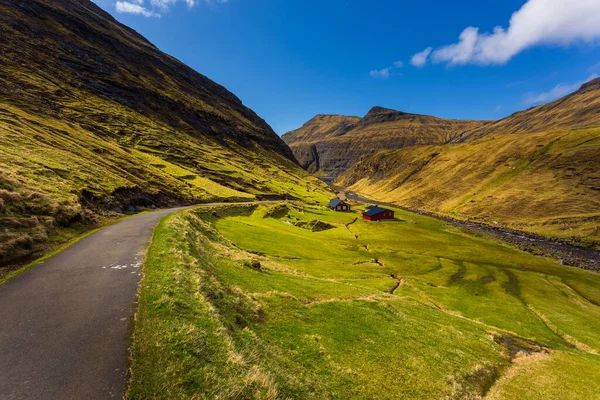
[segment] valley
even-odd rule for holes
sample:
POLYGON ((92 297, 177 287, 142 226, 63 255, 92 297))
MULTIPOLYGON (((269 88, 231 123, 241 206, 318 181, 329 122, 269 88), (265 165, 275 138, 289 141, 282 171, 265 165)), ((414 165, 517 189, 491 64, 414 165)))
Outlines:
POLYGON ((435 147, 415 147, 394 152, 383 152, 364 159, 337 179, 336 183, 374 199, 398 204, 409 208, 427 211, 466 221, 470 221, 562 239, 584 246, 597 246, 600 239, 599 223, 600 197, 596 189, 600 162, 600 128, 583 128, 517 135, 496 135, 471 142, 435 147))
MULTIPOLYGON (((542 236, 516 231, 511 231, 493 226, 472 222, 466 222, 448 217, 417 210, 402 208, 405 211, 417 214, 429 216, 462 228, 476 235, 485 235, 506 243, 530 254, 552 258, 564 265, 574 266, 580 268, 592 271, 600 272, 600 251, 593 248, 576 246, 567 241, 551 240, 542 236)), ((343 192, 347 198, 364 204, 378 204, 381 206, 394 207, 393 204, 379 202, 364 198, 352 192, 343 192)))
MULTIPOLYGON (((370 70, 359 51, 384 51, 389 31, 371 40, 344 42, 341 36, 357 33, 355 19, 368 24, 367 10, 398 7, 391 2, 381 8, 347 2, 321 21, 310 19, 333 5, 321 1, 319 12, 290 1, 264 7, 240 1, 114 0, 2 0, 0 8, 0 244, 0 398, 169 400, 208 399, 457 399, 574 400, 600 398, 600 80, 595 73, 584 84, 559 84, 549 93, 529 93, 526 104, 557 99, 493 121, 481 108, 516 98, 510 82, 499 90, 500 66, 482 83, 480 73, 457 73, 462 58, 448 62, 443 56, 464 50, 463 41, 476 35, 472 57, 493 37, 512 37, 509 29, 496 28, 492 35, 465 29, 458 45, 420 51, 404 61, 391 59, 370 70), (375 106, 371 104, 398 104, 399 95, 440 115, 480 116, 483 120, 443 118, 375 106), (318 112, 339 110, 362 115, 318 114, 294 131, 277 135, 318 112), (121 21, 129 21, 166 49, 161 49, 121 21), (243 93, 247 104, 208 75, 243 93), (312 55, 326 58, 318 71, 310 66, 312 55), (334 36, 317 31, 321 25, 331 26, 334 36), (448 98, 448 84, 463 76, 448 98), (190 66, 166 53, 183 55, 190 66)), ((546 73, 531 67, 537 81, 516 84, 539 88, 546 73)))
MULTIPOLYGON (((373 124, 374 135, 366 132, 358 142, 351 133, 338 132, 333 138, 320 129, 319 118, 315 119, 299 130, 304 133, 313 146, 328 146, 333 141, 341 143, 347 136, 349 141, 334 151, 344 168, 333 169, 334 184, 371 199, 463 221, 565 241, 578 246, 600 249, 600 118, 600 77, 583 84, 577 91, 558 100, 517 113, 498 121, 471 122, 469 126, 455 121, 456 127, 432 124, 426 118, 415 132, 420 140, 409 142, 395 142, 395 131, 373 124), (352 151, 355 142, 363 143, 360 156, 355 156, 352 151), (401 145, 397 148, 379 140, 382 136, 401 145), (429 143, 425 142, 432 137, 439 138, 429 143)), ((284 136, 299 159, 303 159, 305 154, 295 131, 284 136)), ((388 111, 385 115, 395 115, 402 121, 417 118, 410 114, 388 111)))

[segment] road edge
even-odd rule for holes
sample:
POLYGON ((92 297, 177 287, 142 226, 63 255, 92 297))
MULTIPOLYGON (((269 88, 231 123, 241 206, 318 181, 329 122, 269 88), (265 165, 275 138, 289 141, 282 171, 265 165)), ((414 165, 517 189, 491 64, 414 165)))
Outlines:
POLYGON ((150 211, 143 211, 134 214, 123 216, 91 229, 67 241, 56 248, 48 252, 36 259, 0 277, 0 285, 2 285, 33 267, 34 267, 53 257, 66 250, 87 237, 99 231, 116 224, 133 217, 144 214, 150 211))
POLYGON ((128 345, 128 351, 126 371, 124 382, 123 400, 127 399, 130 391, 131 383, 133 376, 132 363, 133 365, 132 348, 135 338, 135 324, 136 324, 139 311, 139 301, 144 280, 146 275, 145 270, 148 250, 153 244, 157 228, 168 219, 180 213, 185 212, 196 207, 190 207, 182 210, 170 213, 162 217, 153 228, 149 243, 144 250, 143 257, 140 270, 141 276, 138 281, 138 285, 133 303, 134 312, 129 320, 128 345))

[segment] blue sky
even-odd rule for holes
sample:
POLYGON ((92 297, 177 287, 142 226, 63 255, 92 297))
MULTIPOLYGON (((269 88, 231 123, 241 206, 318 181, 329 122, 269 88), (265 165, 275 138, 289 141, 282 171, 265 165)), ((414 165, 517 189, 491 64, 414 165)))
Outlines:
POLYGON ((280 134, 298 127, 316 114, 327 113, 362 116, 373 106, 377 105, 409 112, 464 119, 497 119, 539 103, 551 100, 572 91, 583 82, 600 74, 600 0, 540 0, 462 1, 326 0, 94 0, 123 23, 135 29, 160 48, 232 91, 269 123, 280 134))

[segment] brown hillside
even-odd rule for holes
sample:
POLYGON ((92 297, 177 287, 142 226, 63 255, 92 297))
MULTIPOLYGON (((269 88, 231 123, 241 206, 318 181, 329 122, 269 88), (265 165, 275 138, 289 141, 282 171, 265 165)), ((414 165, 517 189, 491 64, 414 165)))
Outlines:
POLYGON ((310 142, 337 137, 342 135, 349 131, 356 123, 360 121, 361 117, 352 117, 337 115, 326 115, 322 114, 316 116, 307 122, 299 129, 289 132, 284 135, 287 143, 304 142, 310 142))
MULTIPOLYGON (((377 200, 396 203, 408 207, 491 223, 495 221, 513 228, 530 231, 551 236, 585 238, 600 241, 600 127, 574 128, 555 128, 559 125, 590 126, 598 122, 598 112, 593 113, 589 105, 600 104, 600 79, 583 86, 581 90, 555 102, 521 113, 492 125, 512 128, 502 128, 496 133, 487 133, 476 140, 475 134, 463 143, 408 148, 394 151, 383 151, 365 158, 337 179, 339 184, 377 200), (550 127, 547 131, 542 131, 545 117, 550 127), (535 133, 520 132, 527 127, 535 133), (535 119, 530 123, 526 120, 527 116, 535 119)), ((486 125, 476 133, 490 129, 486 125)))
POLYGON ((486 125, 460 138, 460 141, 474 140, 492 134, 506 134, 529 133, 564 128, 581 128, 600 124, 600 98, 597 93, 600 89, 600 78, 597 78, 581 86, 578 91, 550 103, 531 108, 525 111, 519 112, 501 120, 486 125))
POLYGON ((486 122, 480 121, 449 120, 430 116, 411 114, 379 107, 374 107, 364 118, 332 116, 317 116, 299 129, 283 135, 284 140, 291 148, 300 164, 311 173, 336 176, 343 172, 363 157, 383 149, 392 150, 417 145, 442 144, 465 132, 479 127, 486 122))

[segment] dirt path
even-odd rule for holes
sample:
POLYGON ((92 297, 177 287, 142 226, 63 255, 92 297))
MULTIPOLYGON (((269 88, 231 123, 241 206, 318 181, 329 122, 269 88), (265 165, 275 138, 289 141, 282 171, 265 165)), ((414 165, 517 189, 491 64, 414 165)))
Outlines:
MULTIPOLYGON (((163 217, 182 208, 178 208, 137 215, 94 233, 55 256, 0 285, 0 399, 99 399, 122 398, 126 387, 126 382, 129 339, 135 299, 141 274, 140 268, 154 228, 163 217)), ((205 206, 223 205, 216 203, 205 206)))

